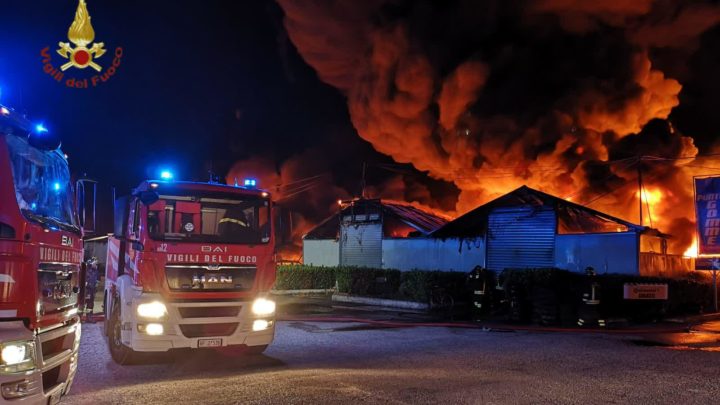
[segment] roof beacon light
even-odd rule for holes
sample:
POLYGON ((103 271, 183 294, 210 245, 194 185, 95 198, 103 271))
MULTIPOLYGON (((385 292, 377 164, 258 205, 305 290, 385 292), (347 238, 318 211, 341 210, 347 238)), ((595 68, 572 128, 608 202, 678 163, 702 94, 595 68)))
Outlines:
POLYGON ((249 178, 244 180, 244 186, 250 188, 255 188, 257 184, 257 183, 256 179, 249 178))
POLYGON ((48 131, 48 129, 41 123, 40 123, 35 126, 36 133, 40 134, 47 133, 48 131))
POLYGON ((160 173, 160 177, 164 180, 172 180, 173 178, 174 177, 172 172, 168 170, 164 170, 160 173))

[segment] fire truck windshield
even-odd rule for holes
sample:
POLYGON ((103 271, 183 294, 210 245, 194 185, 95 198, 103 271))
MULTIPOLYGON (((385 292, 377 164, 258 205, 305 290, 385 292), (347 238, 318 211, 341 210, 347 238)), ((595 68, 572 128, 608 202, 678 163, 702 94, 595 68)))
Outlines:
POLYGON ((16 197, 21 213, 29 220, 46 226, 55 227, 76 232, 80 232, 74 210, 72 185, 67 161, 59 150, 48 151, 38 149, 28 144, 25 139, 11 135, 6 137, 9 151, 16 197))
POLYGON ((177 195, 160 195, 160 199, 148 207, 147 220, 147 227, 150 237, 156 240, 163 240, 239 244, 261 244, 268 243, 270 239, 270 209, 268 200, 254 196, 200 195, 187 196, 177 195))

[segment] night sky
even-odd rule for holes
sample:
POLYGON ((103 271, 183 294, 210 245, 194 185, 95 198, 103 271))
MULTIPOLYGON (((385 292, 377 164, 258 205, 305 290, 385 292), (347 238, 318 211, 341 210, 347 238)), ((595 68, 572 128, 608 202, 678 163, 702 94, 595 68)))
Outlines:
MULTIPOLYGON (((178 178, 205 181, 210 170, 220 177, 257 175, 286 205, 300 213, 307 226, 332 213, 334 200, 360 195, 362 164, 367 161, 368 194, 412 202, 457 215, 523 184, 582 203, 634 221, 637 195, 626 185, 635 183, 636 166, 617 167, 613 162, 643 155, 669 157, 667 165, 641 163, 649 188, 667 190, 655 213, 663 230, 687 235, 691 226, 689 177, 720 165, 707 156, 718 152, 720 75, 720 5, 715 1, 646 0, 589 2, 560 0, 416 1, 394 0, 343 1, 87 1, 97 42, 104 42, 108 53, 96 61, 108 69, 115 47, 123 47, 123 59, 113 78, 95 88, 71 90, 44 73, 40 50, 49 45, 55 67, 63 63, 56 51, 58 41, 65 41, 77 6, 77 0, 4 1, 0 15, 0 102, 26 113, 60 135, 74 171, 99 180, 109 207, 108 190, 115 186, 121 194, 163 168, 175 169, 178 178), (281 185, 317 175, 323 176, 304 192, 281 185), (696 166, 680 166, 675 159, 698 155, 696 166)), ((72 69, 66 75, 91 76, 93 71, 72 69)))
MULTIPOLYGON (((222 179, 235 161, 260 156, 279 166, 286 158, 310 148, 319 147, 333 152, 323 170, 332 172, 342 169, 343 174, 335 179, 344 187, 359 193, 361 167, 364 160, 387 162, 392 160, 376 153, 354 133, 342 94, 318 80, 314 71, 302 61, 284 33, 281 8, 272 1, 227 2, 167 1, 87 1, 96 35, 95 42, 104 42, 109 52, 96 61, 106 68, 112 60, 112 51, 120 45, 123 49, 122 62, 115 75, 94 89, 70 89, 44 73, 40 50, 49 45, 55 67, 63 63, 55 51, 58 41, 68 42, 67 31, 73 19, 77 0, 23 1, 4 1, 0 15, 0 102, 28 114, 31 119, 44 122, 51 131, 60 134, 73 171, 99 180, 103 188, 115 187, 123 193, 146 177, 157 177, 159 168, 172 168, 180 179, 207 180, 210 169, 222 179)), ((93 72, 70 69, 65 75, 91 76, 93 72)))

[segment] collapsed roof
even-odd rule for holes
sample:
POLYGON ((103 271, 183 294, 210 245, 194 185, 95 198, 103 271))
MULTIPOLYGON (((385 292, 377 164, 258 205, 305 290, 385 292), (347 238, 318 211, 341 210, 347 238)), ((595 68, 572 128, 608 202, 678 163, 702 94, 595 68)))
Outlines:
POLYGON ((303 239, 337 239, 339 235, 341 218, 346 218, 353 215, 364 215, 373 210, 382 214, 384 233, 386 237, 426 236, 448 223, 446 219, 434 214, 410 205, 393 202, 388 202, 377 199, 361 199, 350 202, 339 213, 327 218, 303 236, 303 239), (398 231, 402 227, 407 231, 398 231))

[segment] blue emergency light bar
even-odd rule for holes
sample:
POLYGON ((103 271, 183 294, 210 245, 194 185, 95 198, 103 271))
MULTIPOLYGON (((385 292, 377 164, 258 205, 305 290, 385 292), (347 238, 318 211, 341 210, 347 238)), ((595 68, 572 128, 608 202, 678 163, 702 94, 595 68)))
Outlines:
POLYGON ((247 187, 253 188, 256 187, 257 183, 256 179, 249 178, 244 180, 244 186, 247 187))
POLYGON ((35 125, 35 130, 37 134, 41 134, 49 132, 48 131, 48 129, 41 123, 35 125))
POLYGON ((160 174, 161 179, 166 180, 172 180, 174 176, 172 172, 168 170, 163 170, 160 174))

